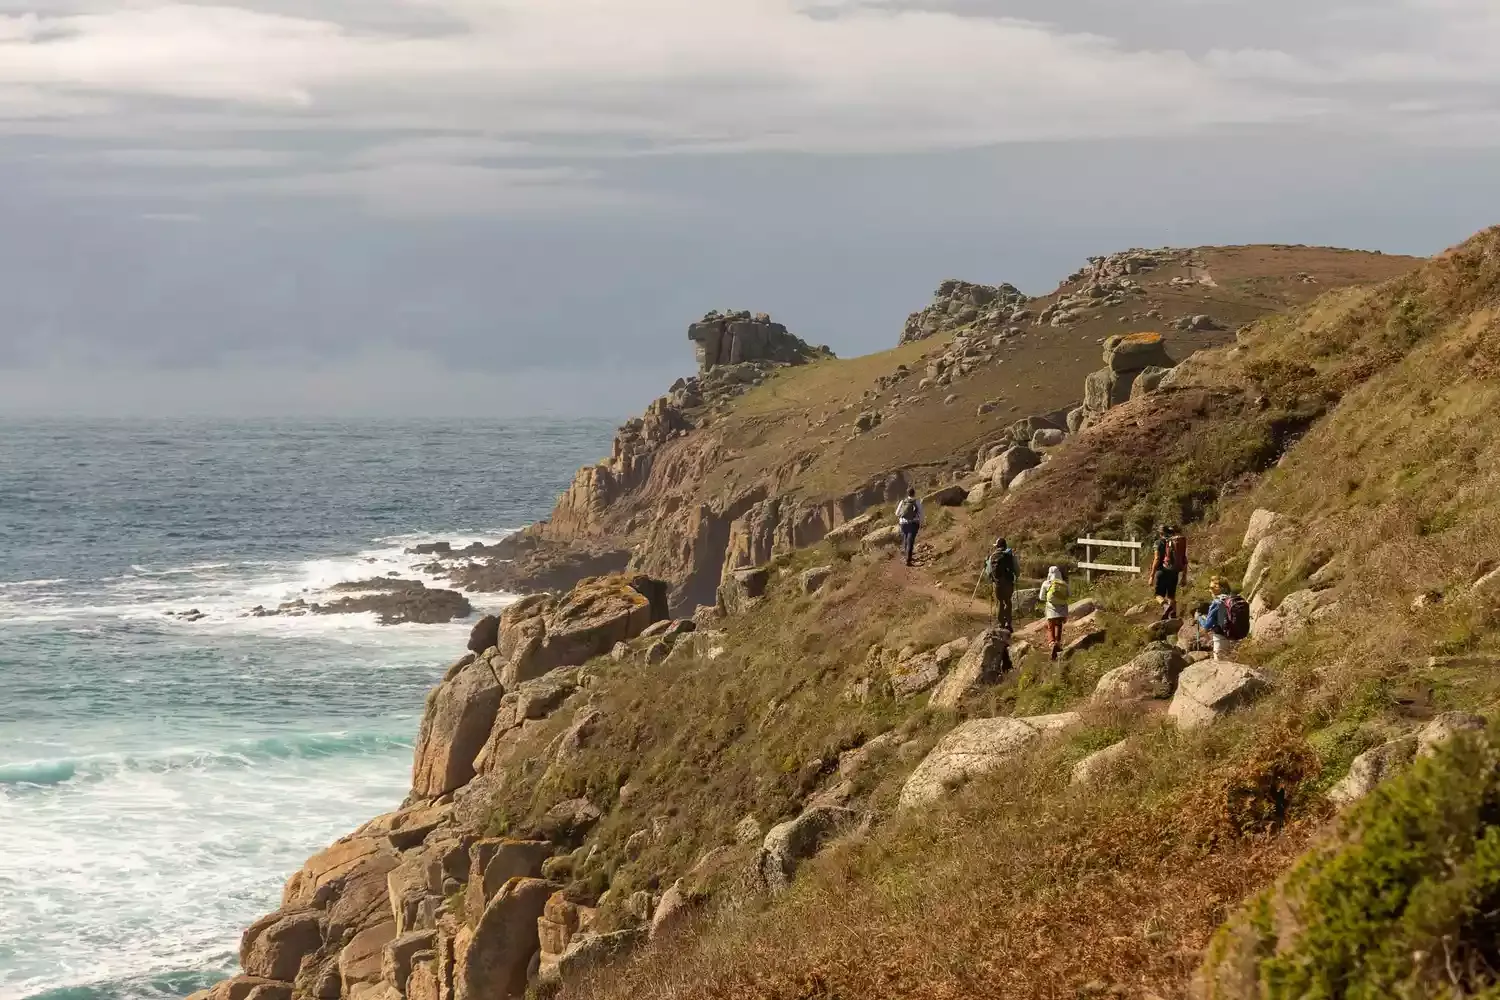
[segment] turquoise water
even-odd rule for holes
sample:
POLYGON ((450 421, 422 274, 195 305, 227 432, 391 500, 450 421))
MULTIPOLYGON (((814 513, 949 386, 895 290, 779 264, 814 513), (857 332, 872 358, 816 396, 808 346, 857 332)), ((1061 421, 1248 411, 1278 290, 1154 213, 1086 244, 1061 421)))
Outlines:
MULTIPOLYGON (((492 539, 546 514, 576 467, 607 453, 612 427, 603 421, 415 423, 25 423, 0 425, 0 836, 0 1000, 40 996, 86 1000, 180 997, 233 971, 239 932, 277 902, 283 881, 310 853, 399 802, 408 787, 411 745, 426 690, 462 650, 468 625, 380 627, 368 616, 249 618, 248 609, 315 594, 332 583, 398 572, 417 576, 405 548, 424 539, 492 539), (191 622, 166 614, 191 608, 204 616, 191 622)), ((504 601, 497 595, 473 595, 480 612, 504 601)))

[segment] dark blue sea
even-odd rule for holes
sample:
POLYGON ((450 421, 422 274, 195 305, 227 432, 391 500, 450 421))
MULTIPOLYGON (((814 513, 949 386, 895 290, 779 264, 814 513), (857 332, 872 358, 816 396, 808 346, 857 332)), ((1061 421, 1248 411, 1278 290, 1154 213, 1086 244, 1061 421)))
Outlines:
MULTIPOLYGON (((611 421, 536 422, 36 422, 0 424, 0 999, 105 1000, 182 996, 233 971, 239 932, 278 903, 282 882, 309 854, 401 801, 409 781, 411 746, 426 691, 464 647, 468 624, 381 626, 365 615, 253 618, 249 609, 317 595, 333 583, 389 574, 421 577, 406 549, 421 540, 493 540, 546 514, 576 468, 608 453, 611 421), (192 622, 168 613, 195 610, 203 616, 192 622)), ((470 595, 480 612, 501 605, 502 595, 470 595)))

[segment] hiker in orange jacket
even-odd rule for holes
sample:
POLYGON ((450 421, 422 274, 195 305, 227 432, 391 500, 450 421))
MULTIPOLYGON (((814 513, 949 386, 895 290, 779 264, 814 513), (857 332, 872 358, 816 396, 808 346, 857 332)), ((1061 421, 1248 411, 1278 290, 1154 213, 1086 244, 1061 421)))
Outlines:
POLYGON ((1186 538, 1170 525, 1164 525, 1156 542, 1150 569, 1150 577, 1156 598, 1162 605, 1162 621, 1178 617, 1176 600, 1179 586, 1186 582, 1188 564, 1186 538))

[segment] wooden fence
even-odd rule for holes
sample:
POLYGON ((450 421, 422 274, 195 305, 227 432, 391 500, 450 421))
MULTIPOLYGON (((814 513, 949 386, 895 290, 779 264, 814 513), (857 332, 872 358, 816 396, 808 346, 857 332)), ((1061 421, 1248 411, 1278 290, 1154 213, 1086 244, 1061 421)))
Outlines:
POLYGON ((1076 540, 1075 545, 1084 549, 1084 559, 1077 566, 1085 571, 1087 581, 1092 582, 1096 573, 1103 572, 1129 573, 1138 574, 1142 571, 1140 560, 1143 543, 1134 540, 1124 541, 1119 540, 1085 537, 1076 540), (1096 549, 1118 552, 1123 551, 1129 558, 1129 563, 1096 562, 1096 549))

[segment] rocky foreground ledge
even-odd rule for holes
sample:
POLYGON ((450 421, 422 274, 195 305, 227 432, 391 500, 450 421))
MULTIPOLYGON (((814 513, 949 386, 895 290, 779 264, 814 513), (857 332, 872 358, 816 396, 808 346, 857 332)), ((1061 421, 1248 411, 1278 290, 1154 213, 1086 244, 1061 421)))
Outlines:
POLYGON ((649 578, 616 576, 587 580, 562 598, 538 594, 476 624, 465 656, 452 665, 428 699, 414 756, 411 792, 399 810, 376 818, 307 861, 285 884, 280 908, 245 930, 240 951, 242 974, 195 995, 193 1000, 472 1000, 520 997, 529 984, 620 950, 649 931, 640 927, 605 936, 588 934, 597 899, 566 883, 567 855, 601 814, 587 799, 562 802, 522 839, 485 838, 486 790, 511 752, 520 731, 577 697, 592 683, 581 664, 654 630, 662 636, 685 634, 695 623, 666 624, 666 584, 649 578))

